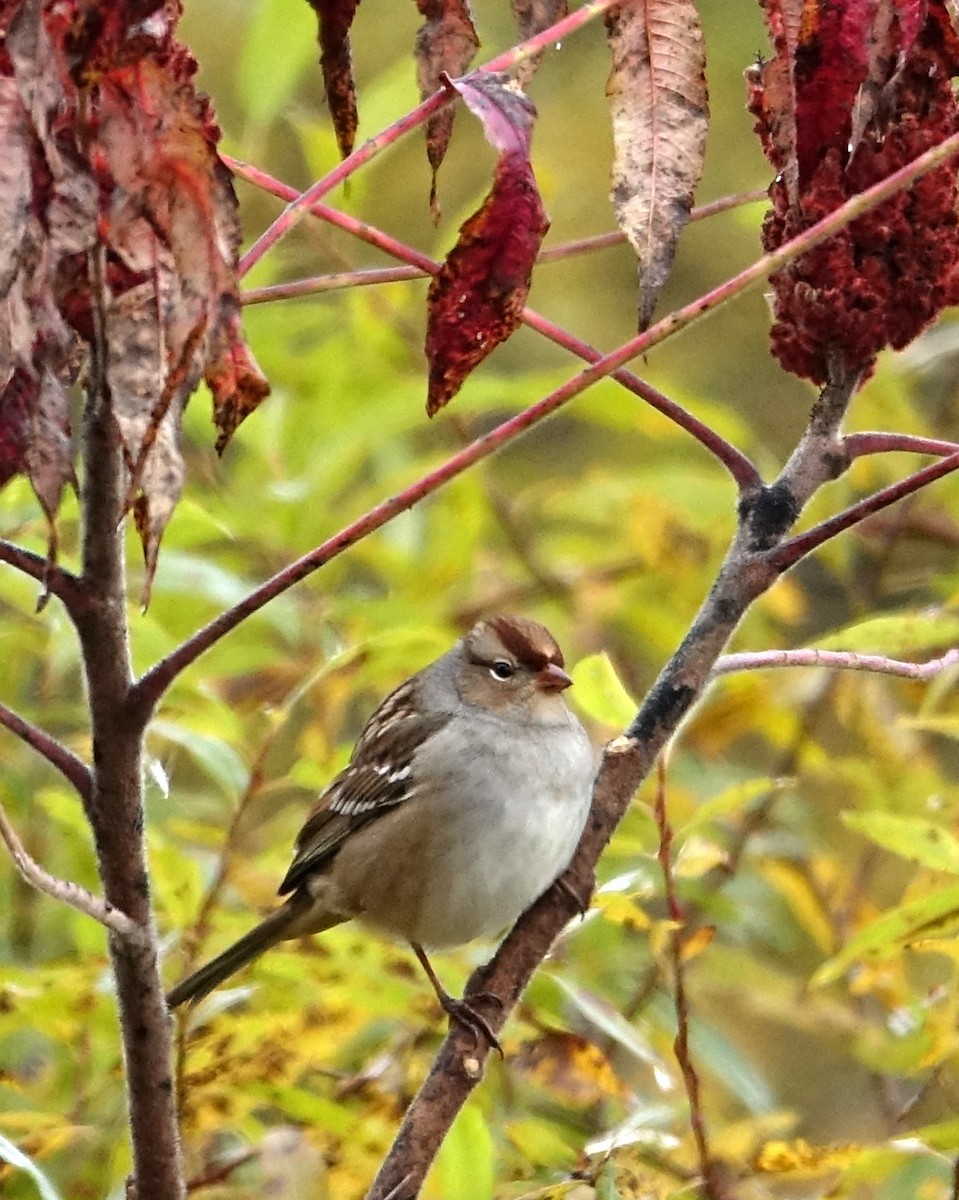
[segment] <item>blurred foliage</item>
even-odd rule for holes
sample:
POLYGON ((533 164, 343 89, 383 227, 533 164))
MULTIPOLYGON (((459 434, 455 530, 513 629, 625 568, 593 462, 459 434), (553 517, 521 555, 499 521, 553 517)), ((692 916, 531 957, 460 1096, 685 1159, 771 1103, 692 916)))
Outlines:
MULTIPOLYGON (((684 964, 707 1131, 743 1197, 947 1198, 959 1142, 956 960, 959 716, 951 674, 930 683, 807 670, 720 679, 672 746, 666 787, 679 886, 692 937, 684 964)), ((609 382, 330 564, 209 651, 167 694, 148 742, 153 886, 170 981, 239 934, 270 904, 306 807, 344 760, 365 716, 391 687, 442 649, 481 612, 515 608, 550 624, 576 667, 574 698, 600 741, 613 735, 689 626, 734 528, 735 491, 721 469, 677 430, 609 382)), ((247 310, 247 333, 276 391, 218 463, 202 395, 187 412, 188 490, 166 537, 149 612, 130 612, 138 671, 265 578, 440 461, 469 437, 538 398, 575 369, 524 329, 470 380, 448 416, 426 424, 422 342, 424 285, 414 283, 247 310)), ((425 1190, 429 1198, 689 1196, 696 1161, 684 1091, 671 1049, 676 1022, 651 788, 642 791, 601 863, 601 890, 587 918, 568 928, 504 1033, 504 1052, 453 1128, 425 1190)), ((189 1175, 205 1198, 361 1195, 439 1043, 443 1022, 409 952, 345 926, 272 953, 178 1025, 179 1086, 189 1175)), ((48 1188, 71 1200, 120 1195, 126 1170, 122 1081, 105 939, 99 927, 27 889, 6 861, 0 864, 0 1160, 29 1160, 0 1176, 4 1197, 20 1200, 48 1188)), ((736 635, 737 650, 824 644, 878 653, 934 655, 956 639, 959 482, 946 481, 828 546, 765 596, 736 635)), ((319 97, 306 4, 188 4, 183 33, 198 54, 232 151, 297 184, 334 165, 335 150, 319 97)), ((769 364, 764 303, 754 294, 665 346, 637 367, 773 472, 803 425, 812 394, 769 364)), ((532 90, 542 114, 533 153, 559 241, 610 227, 601 31, 593 28, 549 57, 532 90)), ((34 584, 0 571, 0 698, 86 756, 89 752, 80 664, 71 628, 55 602, 36 615, 34 584)), ((380 158, 339 203, 435 253, 484 189, 488 158, 462 118, 439 183, 446 218, 432 229, 426 159, 415 136, 380 158)), ((742 104, 740 72, 762 43, 757 6, 703 0, 715 121, 703 199, 764 182, 742 104)), ((32 752, 4 733, 0 796, 30 850, 50 871, 96 887, 91 842, 75 797, 32 752)), ((851 424, 953 437, 955 336, 946 324, 906 355, 886 360, 855 403, 851 424)), ((634 310, 629 253, 621 249, 540 269, 531 303, 606 348, 630 333, 634 310)), ((415 100, 408 51, 417 20, 413 4, 392 7, 387 37, 375 3, 360 6, 355 44, 363 137, 400 115, 415 100)), ((756 207, 689 229, 665 304, 690 298, 757 254, 756 207)), ((257 270, 257 284, 375 261, 376 255, 313 223, 257 270)), ((813 501, 805 525, 901 475, 904 456, 872 456, 813 501)), ((0 494, 3 536, 43 551, 46 531, 25 483, 0 494)), ((506 5, 475 7, 486 54, 510 44, 506 5)), ((454 991, 491 947, 474 945, 439 961, 454 991)), ((251 235, 277 210, 274 202, 240 189, 251 235)), ((76 565, 76 505, 60 521, 64 562, 76 565)))

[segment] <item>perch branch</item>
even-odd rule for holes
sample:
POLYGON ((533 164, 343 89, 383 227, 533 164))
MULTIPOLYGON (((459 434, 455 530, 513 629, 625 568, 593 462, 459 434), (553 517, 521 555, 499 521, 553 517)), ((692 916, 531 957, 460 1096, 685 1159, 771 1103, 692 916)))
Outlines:
POLYGON ((27 883, 42 892, 64 903, 99 922, 111 932, 132 945, 143 948, 147 943, 147 936, 144 930, 120 910, 76 883, 55 877, 39 865, 27 852, 8 818, 4 808, 0 804, 0 835, 21 875, 27 883))
MULTIPOLYGON (((497 1034, 564 923, 574 914, 572 896, 589 894, 595 863, 663 747, 702 694, 724 646, 746 612, 790 564, 782 561, 777 548, 808 500, 822 484, 843 469, 845 456, 835 453, 840 423, 857 381, 833 365, 832 378, 812 410, 807 431, 777 480, 741 506, 738 528, 714 584, 680 646, 662 670, 627 731, 607 747, 595 782, 590 816, 567 875, 568 889, 552 888, 523 915, 498 950, 491 963, 475 972, 467 985, 466 998, 484 992, 496 995, 502 1005, 490 1013, 491 1028, 497 1034)), ((481 1076, 488 1047, 475 1047, 468 1033, 451 1030, 425 1082, 407 1110, 400 1131, 369 1192, 366 1200, 410 1200, 417 1195, 439 1144, 481 1076)), ((723 1195, 721 1179, 717 1176, 713 1195, 723 1195)))
POLYGON ((43 757, 63 775, 85 802, 90 798, 92 784, 91 772, 83 761, 50 735, 0 702, 0 724, 8 729, 43 757))

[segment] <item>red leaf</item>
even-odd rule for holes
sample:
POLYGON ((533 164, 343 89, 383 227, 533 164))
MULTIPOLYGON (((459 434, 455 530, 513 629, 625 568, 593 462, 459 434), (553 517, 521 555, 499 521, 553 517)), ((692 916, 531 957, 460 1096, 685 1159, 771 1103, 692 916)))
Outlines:
POLYGON ((529 288, 532 269, 548 224, 529 161, 529 146, 535 109, 522 92, 501 77, 477 74, 449 84, 458 91, 471 111, 482 121, 486 137, 500 152, 492 188, 480 209, 461 226, 460 239, 429 286, 426 349, 430 371, 427 411, 430 417, 450 401, 471 371, 519 325, 529 288))
POLYGON ((213 397, 214 420, 219 432, 216 447, 217 454, 222 454, 239 424, 250 414, 269 393, 269 384, 243 337, 238 314, 226 326, 214 347, 215 355, 208 359, 204 377, 213 397))

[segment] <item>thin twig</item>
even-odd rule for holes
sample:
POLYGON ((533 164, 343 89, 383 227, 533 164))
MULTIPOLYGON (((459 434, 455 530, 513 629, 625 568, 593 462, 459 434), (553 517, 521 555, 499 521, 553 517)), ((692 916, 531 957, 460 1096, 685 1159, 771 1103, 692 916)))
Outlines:
POLYGON ((0 702, 0 724, 8 729, 43 757, 62 774, 76 790, 85 803, 89 800, 92 787, 92 776, 90 770, 82 760, 53 737, 0 702))
POLYGON ((92 918, 125 941, 140 948, 149 946, 149 936, 141 927, 120 910, 76 883, 55 877, 39 865, 27 852, 10 822, 1 803, 0 806, 0 835, 21 875, 28 884, 92 918))
MULTIPOLYGON (((610 373, 612 378, 696 439, 728 469, 741 492, 757 488, 761 482, 758 470, 746 456, 709 426, 628 370, 622 367, 610 373)), ((440 264, 414 248, 354 217, 322 204, 313 204, 311 214, 408 264, 409 269, 415 268, 425 276, 432 276, 440 270, 440 264)), ((587 363, 597 363, 602 357, 602 353, 528 307, 523 310, 521 319, 524 324, 587 363)), ((284 199, 293 200, 299 193, 257 168, 224 155, 224 160, 233 172, 258 187, 284 199)), ((257 290, 253 295, 256 302, 269 298, 276 299, 308 291, 307 280, 257 290)), ((381 272, 383 276, 399 278, 400 267, 381 272)), ((246 293, 243 300, 247 302, 251 293, 246 293)))
POLYGON ((878 453, 903 452, 949 456, 959 452, 959 444, 943 440, 926 438, 907 434, 882 431, 848 433, 842 440, 847 455, 850 460, 855 458, 878 453))
MULTIPOLYGON (((238 278, 242 278, 274 245, 300 222, 314 204, 370 161, 381 151, 424 123, 434 114, 456 97, 452 89, 442 88, 380 133, 364 143, 327 174, 290 202, 280 215, 245 254, 239 263, 238 278)), ((476 69, 481 72, 499 72, 511 69, 539 52, 565 39, 622 0, 589 0, 568 16, 476 69)))
POLYGON ((959 664, 959 649, 953 648, 940 657, 920 663, 901 661, 878 655, 861 654, 848 651, 832 651, 813 648, 729 654, 718 659, 712 671, 714 676, 746 671, 785 667, 821 667, 846 670, 858 670, 892 675, 921 681, 930 679, 959 664))
POLYGON ((52 594, 62 601, 72 616, 87 603, 88 597, 77 577, 68 570, 44 557, 0 538, 0 563, 5 563, 42 584, 44 588, 43 602, 47 594, 52 594))
POLYGON ((713 1185, 714 1172, 702 1106, 699 1078, 690 1050, 689 1039, 690 1012, 685 984, 684 948, 689 933, 676 886, 672 863, 672 830, 666 807, 666 788, 664 759, 660 755, 657 768, 657 785, 654 806, 654 816, 659 834, 658 857, 664 880, 664 892, 668 916, 676 926, 669 939, 669 954, 673 975, 674 1003, 677 1021, 677 1032, 674 1044, 675 1055, 683 1078, 690 1110, 690 1121, 706 1195, 712 1200, 719 1200, 720 1194, 713 1185))
POLYGON ((863 521, 867 517, 920 490, 930 483, 959 469, 959 451, 946 457, 879 491, 792 539, 781 544, 770 556, 770 561, 783 571, 794 565, 809 553, 840 533, 863 521))

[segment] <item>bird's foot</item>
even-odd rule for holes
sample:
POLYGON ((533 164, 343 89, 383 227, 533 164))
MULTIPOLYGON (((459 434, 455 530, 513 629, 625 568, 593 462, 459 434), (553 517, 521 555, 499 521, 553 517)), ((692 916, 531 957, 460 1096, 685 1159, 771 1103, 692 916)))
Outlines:
MULTIPOLYGON (((486 1040, 488 1045, 499 1053, 500 1057, 504 1057, 502 1047, 495 1033, 486 1018, 466 999, 457 999, 444 991, 436 993, 438 1000, 451 1021, 472 1033, 474 1040, 474 1048, 478 1048, 481 1035, 486 1040)), ((502 1007, 500 998, 489 992, 481 992, 471 996, 469 1000, 484 1000, 494 1002, 502 1007)))
POLYGON ((574 887, 565 874, 558 877, 554 882, 553 886, 575 904, 581 918, 585 916, 589 908, 591 897, 591 893, 585 897, 574 887))

